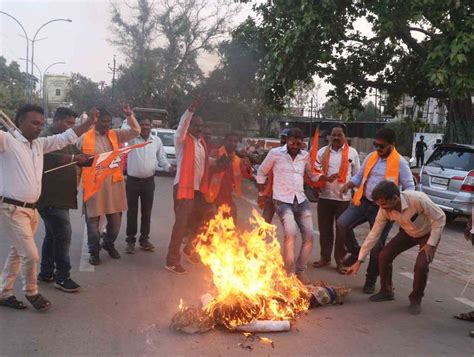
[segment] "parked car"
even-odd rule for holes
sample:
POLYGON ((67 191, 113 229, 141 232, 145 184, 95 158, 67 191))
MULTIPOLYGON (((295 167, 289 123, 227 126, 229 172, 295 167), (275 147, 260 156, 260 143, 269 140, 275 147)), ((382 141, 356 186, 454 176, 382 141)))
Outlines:
POLYGON ((454 144, 447 144, 438 146, 422 168, 420 176, 421 180, 420 187, 422 192, 426 193, 430 198, 435 203, 446 212, 448 219, 452 219, 459 215, 470 215, 472 206, 474 203, 474 145, 454 144))
MULTIPOLYGON (((167 158, 171 165, 176 166, 176 153, 174 143, 174 137, 176 130, 158 128, 160 129, 153 128, 151 131, 151 135, 155 137, 159 137, 162 141, 167 158)), ((157 171, 160 172, 164 172, 164 168, 158 166, 157 171)))

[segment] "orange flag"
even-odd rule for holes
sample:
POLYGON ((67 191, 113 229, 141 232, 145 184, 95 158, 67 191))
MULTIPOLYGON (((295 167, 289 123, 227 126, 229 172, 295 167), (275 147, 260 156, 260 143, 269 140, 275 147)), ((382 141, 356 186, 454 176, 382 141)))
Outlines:
MULTIPOLYGON (((310 157, 311 171, 313 175, 319 172, 317 171, 315 165, 317 158, 318 148, 319 128, 316 128, 311 145, 310 153, 310 157)), ((321 187, 321 183, 319 181, 317 182, 312 181, 305 173, 304 179, 305 183, 309 186, 315 188, 321 187)))
POLYGON ((151 142, 146 142, 130 146, 114 151, 106 152, 95 156, 91 168, 94 168, 94 175, 92 175, 92 181, 83 183, 83 198, 85 202, 91 198, 94 194, 98 192, 102 184, 106 177, 114 174, 119 167, 123 156, 127 154, 134 149, 142 147, 150 143, 151 142))
POLYGON ((319 128, 316 128, 313 138, 310 151, 311 165, 313 175, 314 174, 317 172, 315 165, 317 158, 318 148, 319 132, 319 128))

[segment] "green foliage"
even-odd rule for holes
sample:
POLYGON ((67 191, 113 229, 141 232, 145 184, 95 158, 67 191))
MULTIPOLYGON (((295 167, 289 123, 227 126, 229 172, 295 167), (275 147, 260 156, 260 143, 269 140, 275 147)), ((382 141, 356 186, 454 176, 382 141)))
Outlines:
POLYGON ((394 102, 404 94, 414 97, 417 102, 423 102, 431 96, 447 103, 450 111, 453 105, 458 109, 449 115, 447 132, 449 140, 463 142, 474 142, 474 135, 465 135, 465 129, 473 127, 472 104, 459 105, 459 101, 470 102, 474 84, 474 15, 471 1, 447 1, 417 0, 349 1, 275 0, 255 7, 261 19, 258 31, 266 44, 265 59, 261 68, 266 102, 278 107, 284 106, 286 95, 294 95, 294 84, 300 81, 309 81, 315 74, 331 83, 335 87, 330 93, 342 106, 353 109, 358 108, 369 87, 385 91, 389 96, 389 109, 393 109, 394 102), (367 24, 371 30, 362 32, 354 28, 356 21, 367 24))
POLYGON ((13 118, 18 108, 24 103, 25 89, 25 73, 21 71, 18 63, 16 62, 7 63, 4 57, 0 56, 0 108, 8 115, 13 118))
POLYGON ((116 87, 117 97, 130 102, 137 106, 167 108, 171 123, 177 120, 188 96, 203 79, 203 74, 197 62, 199 54, 203 52, 212 52, 216 45, 216 40, 227 31, 228 21, 230 13, 218 8, 211 10, 205 0, 186 0, 178 2, 138 0, 135 6, 128 6, 132 11, 131 19, 125 19, 123 13, 117 5, 112 8, 112 21, 114 36, 111 42, 123 51, 128 62, 120 66, 116 87))
POLYGON ((72 103, 73 108, 78 114, 84 111, 88 112, 93 106, 99 107, 100 106, 108 106, 107 96, 99 89, 99 84, 84 76, 78 73, 72 73, 69 84, 69 88, 66 100, 72 103))

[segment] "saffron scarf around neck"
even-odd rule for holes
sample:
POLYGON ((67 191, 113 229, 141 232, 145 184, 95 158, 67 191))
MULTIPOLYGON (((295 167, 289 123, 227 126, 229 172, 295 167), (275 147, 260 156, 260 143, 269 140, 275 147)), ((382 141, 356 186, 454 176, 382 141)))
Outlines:
MULTIPOLYGON (((347 176, 349 165, 349 144, 344 144, 342 148, 342 154, 341 161, 338 174, 339 176, 337 182, 344 184, 347 180, 347 176)), ((331 150, 331 145, 328 145, 323 155, 322 160, 323 165, 322 166, 322 173, 327 177, 329 167, 331 150)), ((327 181, 318 182, 316 186, 320 188, 325 187, 327 181)))
MULTIPOLYGON (((392 150, 387 158, 387 162, 385 175, 385 179, 393 182, 398 186, 399 179, 400 155, 394 146, 392 150)), ((359 187, 354 196, 352 201, 354 205, 359 206, 364 192, 365 184, 369 175, 371 171, 378 161, 380 157, 376 152, 372 152, 367 159, 365 168, 363 174, 363 178, 361 183, 359 187)))
MULTIPOLYGON (((188 133, 186 136, 184 147, 184 151, 180 169, 180 174, 178 186, 177 199, 194 199, 194 185, 195 163, 195 139, 188 133)), ((200 137, 199 140, 204 147, 206 155, 205 164, 204 175, 201 181, 200 187, 200 191, 205 194, 208 188, 208 153, 206 144, 200 137)))

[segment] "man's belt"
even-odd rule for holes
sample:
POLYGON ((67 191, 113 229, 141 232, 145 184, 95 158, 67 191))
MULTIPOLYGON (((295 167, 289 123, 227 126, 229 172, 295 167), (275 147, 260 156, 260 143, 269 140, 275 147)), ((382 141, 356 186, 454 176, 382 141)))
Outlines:
POLYGON ((36 209, 37 205, 37 203, 29 203, 23 202, 9 198, 0 196, 0 202, 5 202, 3 203, 11 204, 17 206, 24 207, 22 208, 36 209))
POLYGON ((153 180, 154 180, 154 176, 152 176, 145 178, 140 178, 128 175, 127 178, 138 182, 147 182, 153 180))

